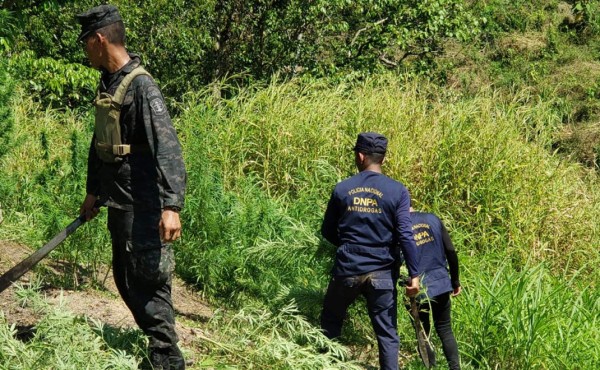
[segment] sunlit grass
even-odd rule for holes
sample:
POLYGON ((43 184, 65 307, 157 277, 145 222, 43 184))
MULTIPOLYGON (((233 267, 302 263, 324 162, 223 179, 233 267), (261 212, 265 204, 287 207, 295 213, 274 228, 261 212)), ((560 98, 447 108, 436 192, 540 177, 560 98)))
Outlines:
MULTIPOLYGON (((355 84, 330 86, 324 81, 295 81, 245 89, 228 99, 215 98, 209 90, 187 96, 175 121, 183 145, 188 175, 188 190, 183 214, 184 238, 176 244, 178 274, 193 282, 213 304, 226 307, 239 314, 217 315, 210 324, 212 332, 205 345, 208 359, 236 366, 247 353, 246 364, 259 368, 271 362, 275 368, 345 367, 356 363, 359 350, 346 355, 317 334, 318 318, 333 252, 319 237, 320 220, 334 183, 354 173, 351 147, 359 131, 380 131, 390 138, 389 153, 384 168, 387 174, 407 184, 415 207, 439 214, 448 228, 463 262, 465 294, 455 301, 456 330, 464 365, 485 368, 512 366, 519 368, 569 368, 570 355, 586 366, 597 364, 600 339, 593 330, 598 321, 598 247, 600 243, 598 174, 552 154, 552 139, 559 122, 550 102, 535 97, 525 90, 509 96, 488 88, 471 97, 419 81, 383 76, 355 84), (331 358, 318 352, 323 346, 330 348, 331 358), (244 347, 242 354, 231 348, 244 347)), ((15 118, 20 127, 15 135, 18 145, 2 158, 0 187, 4 217, 0 238, 21 241, 37 247, 69 222, 84 194, 85 161, 89 137, 89 119, 66 112, 45 111, 21 96, 15 118)), ((70 238, 58 249, 73 262, 86 265, 108 260, 108 241, 103 216, 78 230, 77 238, 70 238)), ((361 305, 353 309, 340 343, 357 348, 375 344, 367 317, 361 305)), ((401 313, 402 353, 410 368, 417 368, 410 326, 401 313)))
MULTIPOLYGON (((141 359, 126 353, 121 349, 114 347, 114 343, 105 339, 102 334, 106 329, 99 323, 90 322, 84 318, 75 316, 66 310, 62 304, 52 308, 42 296, 29 288, 21 288, 18 292, 21 297, 28 296, 27 304, 32 306, 42 317, 31 330, 30 338, 24 340, 17 337, 16 325, 8 325, 3 313, 0 313, 0 368, 19 370, 42 369, 137 369, 141 359), (31 290, 26 293, 21 290, 31 290)), ((124 337, 133 335, 125 332, 120 334, 120 341, 124 341, 124 337)), ((142 353, 138 346, 138 355, 142 353)))
POLYGON ((454 299, 454 325, 463 359, 483 368, 490 368, 502 363, 506 368, 595 369, 600 363, 600 351, 597 345, 600 336, 597 327, 600 317, 600 295, 594 285, 579 284, 581 279, 588 279, 582 271, 569 279, 561 279, 552 275, 545 264, 527 265, 520 271, 513 271, 506 260, 497 263, 481 262, 465 266, 466 272, 464 296, 454 299))
POLYGON ((464 244, 467 249, 481 252, 505 250, 519 263, 532 257, 538 261, 550 259, 558 269, 570 260, 572 268, 597 255, 598 225, 594 220, 600 217, 596 174, 552 155, 550 148, 552 136, 560 122, 551 108, 552 102, 537 100, 525 91, 510 97, 490 91, 475 97, 464 97, 424 83, 377 78, 358 86, 323 87, 320 83, 271 85, 257 92, 244 90, 233 99, 215 102, 211 99, 192 104, 179 120, 179 127, 185 138, 192 169, 199 152, 208 159, 200 164, 218 173, 224 191, 241 192, 249 178, 266 193, 313 225, 318 222, 330 191, 335 182, 354 172, 350 149, 357 133, 361 131, 380 131, 390 138, 389 154, 384 170, 391 176, 404 182, 411 192, 416 206, 432 210, 444 216, 446 222, 469 238, 464 244))

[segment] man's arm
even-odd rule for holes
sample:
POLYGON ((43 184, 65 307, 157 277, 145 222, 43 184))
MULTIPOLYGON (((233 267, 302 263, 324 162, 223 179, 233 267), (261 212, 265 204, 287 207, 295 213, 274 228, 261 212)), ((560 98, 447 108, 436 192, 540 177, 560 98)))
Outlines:
POLYGON ((160 174, 160 179, 163 190, 161 202, 163 207, 163 211, 159 225, 161 239, 165 242, 170 242, 179 238, 181 234, 181 227, 179 212, 183 207, 187 177, 180 144, 161 92, 151 78, 141 75, 139 79, 145 79, 142 89, 142 94, 136 98, 141 100, 141 110, 148 143, 153 152, 157 168, 160 174))
POLYGON ((402 187, 399 206, 396 210, 396 232, 398 236, 398 240, 410 277, 410 282, 406 289, 406 294, 410 296, 416 295, 419 291, 419 278, 420 272, 418 266, 416 246, 412 229, 412 224, 410 216, 410 195, 407 189, 402 187))
POLYGON ((144 83, 142 99, 142 113, 149 145, 153 150, 156 160, 156 164, 161 176, 162 185, 164 190, 162 202, 164 207, 168 207, 183 208, 186 185, 186 172, 182 154, 182 149, 161 92, 153 81, 148 77, 140 75, 140 79, 148 78, 148 81, 144 83))
POLYGON ((86 193, 91 195, 98 196, 100 191, 100 180, 99 173, 102 163, 97 154, 94 143, 96 138, 95 134, 94 134, 91 141, 88 153, 87 166, 86 191, 86 193))
POLYGON ((95 205, 98 196, 100 192, 100 183, 99 172, 102 164, 101 161, 97 155, 94 143, 95 141, 95 135, 93 135, 88 153, 86 187, 86 197, 80 207, 80 214, 85 214, 86 220, 88 221, 93 218, 99 213, 99 209, 95 205))
POLYGON ((396 210, 396 233, 398 236, 398 240, 410 277, 414 277, 419 276, 420 272, 418 266, 416 245, 414 239, 412 228, 412 224, 410 216, 410 196, 407 189, 403 188, 401 193, 399 206, 396 210))
POLYGON ((452 286, 455 292, 460 288, 458 256, 451 240, 448 232, 443 223, 442 224, 440 220, 442 227, 442 237, 446 258, 448 262, 449 267, 452 286))
POLYGON ((336 204, 335 197, 335 188, 330 198, 328 204, 324 217, 322 224, 321 231, 322 236, 329 242, 337 247, 341 246, 341 240, 340 240, 338 231, 339 213, 338 208, 336 204))

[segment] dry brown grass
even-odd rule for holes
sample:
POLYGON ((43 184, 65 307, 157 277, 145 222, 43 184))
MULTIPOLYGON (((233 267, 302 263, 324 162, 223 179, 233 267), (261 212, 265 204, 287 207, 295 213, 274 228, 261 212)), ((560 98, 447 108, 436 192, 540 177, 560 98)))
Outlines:
POLYGON ((530 55, 539 55, 547 47, 548 41, 545 33, 539 32, 528 32, 522 34, 516 33, 510 34, 498 40, 497 45, 499 50, 510 50, 517 53, 522 53, 530 55))
POLYGON ((586 123, 565 125, 561 131, 557 135, 559 146, 561 150, 571 153, 575 160, 584 164, 589 167, 598 169, 600 162, 598 157, 600 149, 600 121, 586 123))

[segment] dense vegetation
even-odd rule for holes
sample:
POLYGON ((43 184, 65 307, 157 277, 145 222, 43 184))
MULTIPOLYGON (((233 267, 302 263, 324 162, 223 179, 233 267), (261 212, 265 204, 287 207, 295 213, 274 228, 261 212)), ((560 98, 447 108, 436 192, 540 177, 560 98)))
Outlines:
MULTIPOLYGON (((436 0, 419 1, 327 0, 307 1, 239 0, 217 1, 161 0, 153 2, 152 6, 140 6, 144 2, 118 1, 112 2, 119 7, 129 31, 128 42, 131 50, 141 53, 153 74, 162 82, 167 96, 178 97, 188 91, 201 88, 212 81, 226 77, 241 81, 268 78, 274 74, 289 77, 305 71, 315 75, 361 73, 388 68, 398 68, 402 61, 410 57, 419 61, 414 68, 431 63, 432 55, 442 50, 442 41, 446 36, 465 41, 478 30, 478 20, 465 10, 462 1, 436 0)), ((5 8, 13 12, 16 26, 22 33, 13 33, 13 43, 8 53, 15 58, 14 68, 28 79, 43 101, 58 105, 76 106, 87 99, 80 95, 93 91, 95 78, 78 65, 86 59, 75 40, 80 29, 73 16, 91 7, 97 1, 81 0, 69 5, 56 0, 47 1, 30 0, 18 2, 6 1, 5 8)))
MULTIPOLYGON (((318 315, 333 251, 319 237, 319 223, 332 186, 354 171, 349 149, 358 131, 380 131, 391 139, 386 173, 408 185, 416 208, 433 211, 444 220, 458 249, 463 271, 464 294, 454 301, 454 318, 463 364, 466 368, 549 369, 592 369, 600 367, 600 295, 599 291, 600 197, 598 170, 600 150, 600 45, 599 2, 453 1, 239 1, 203 2, 157 1, 143 9, 132 2, 115 1, 128 21, 130 50, 140 51, 169 95, 188 168, 189 190, 183 215, 184 237, 177 245, 178 272, 216 306, 224 307, 206 326, 211 335, 200 342, 202 366, 277 368, 360 368, 375 363, 366 347, 375 344, 364 306, 354 307, 340 344, 327 341, 318 331, 318 315)), ((7 58, 0 61, 0 207, 4 212, 0 240, 16 240, 36 247, 69 222, 84 196, 85 161, 92 120, 88 103, 98 73, 81 65, 83 55, 74 42, 78 30, 71 17, 93 3, 85 0, 74 2, 44 1, 0 2, 0 50, 7 58)), ((62 331, 68 326, 90 338, 89 347, 64 347, 66 368, 76 366, 83 351, 111 369, 140 360, 140 349, 126 341, 131 332, 111 339, 98 330, 49 311, 39 336, 74 335, 62 331)), ((90 269, 108 259, 109 243, 102 216, 67 240, 54 255, 90 269)), ((10 329, 0 320, 0 365, 15 364, 15 347, 24 348, 17 368, 26 368, 33 357, 54 358, 42 338, 26 345, 12 339, 10 329)), ((420 369, 407 316, 401 312, 402 362, 407 368, 420 369)), ((63 286, 76 286, 71 274, 64 274, 63 286)))

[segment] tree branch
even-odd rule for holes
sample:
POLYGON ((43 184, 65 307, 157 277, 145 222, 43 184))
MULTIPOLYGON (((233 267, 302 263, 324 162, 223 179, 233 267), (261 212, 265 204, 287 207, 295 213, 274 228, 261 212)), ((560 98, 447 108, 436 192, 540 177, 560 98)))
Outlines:
POLYGON ((350 44, 351 47, 356 41, 359 35, 363 32, 367 30, 372 27, 374 27, 383 23, 387 21, 389 19, 386 17, 376 22, 371 25, 367 25, 367 26, 358 30, 355 34, 350 44))
POLYGON ((386 58, 387 57, 383 54, 382 53, 379 57, 379 60, 384 64, 389 67, 394 68, 392 67, 397 67, 397 63, 386 58))

